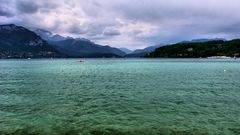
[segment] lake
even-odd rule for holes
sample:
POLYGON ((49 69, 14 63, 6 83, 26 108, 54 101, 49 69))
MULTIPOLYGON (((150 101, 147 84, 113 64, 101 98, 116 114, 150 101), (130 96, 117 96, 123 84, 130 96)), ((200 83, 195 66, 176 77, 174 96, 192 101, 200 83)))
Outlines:
POLYGON ((0 60, 0 135, 89 135, 196 135, 201 134, 208 135, 213 135, 217 134, 226 135, 240 135, 240 60, 224 59, 85 59, 85 62, 78 62, 79 59, 37 59, 35 60, 0 60))

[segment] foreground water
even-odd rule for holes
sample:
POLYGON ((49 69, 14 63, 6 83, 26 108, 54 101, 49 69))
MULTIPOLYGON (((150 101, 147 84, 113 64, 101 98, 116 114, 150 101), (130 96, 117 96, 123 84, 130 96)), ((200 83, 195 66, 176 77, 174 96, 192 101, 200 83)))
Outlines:
POLYGON ((133 59, 127 60, 121 59, 109 60, 101 60, 87 59, 84 63, 80 63, 75 59, 64 60, 0 60, 0 135, 80 135, 169 135, 192 135, 205 134, 213 135, 217 134, 226 135, 240 135, 240 60, 217 60, 195 59, 133 59))

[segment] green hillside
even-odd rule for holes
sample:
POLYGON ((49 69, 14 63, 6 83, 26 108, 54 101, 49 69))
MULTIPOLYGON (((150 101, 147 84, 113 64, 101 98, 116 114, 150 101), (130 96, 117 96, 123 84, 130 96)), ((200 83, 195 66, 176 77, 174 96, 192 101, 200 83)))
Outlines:
POLYGON ((157 48, 154 52, 148 54, 144 57, 157 58, 197 58, 201 57, 204 58, 214 56, 227 56, 232 57, 236 56, 239 57, 240 51, 240 39, 236 39, 229 41, 225 41, 221 40, 204 42, 198 43, 179 43, 171 45, 161 47, 157 48))

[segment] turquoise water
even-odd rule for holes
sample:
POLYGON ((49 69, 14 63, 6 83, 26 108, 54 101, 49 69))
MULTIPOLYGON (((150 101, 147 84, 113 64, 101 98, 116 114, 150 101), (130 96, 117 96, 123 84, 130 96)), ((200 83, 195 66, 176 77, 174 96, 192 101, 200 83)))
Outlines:
POLYGON ((204 135, 240 135, 240 60, 218 60, 196 59, 92 59, 88 59, 83 63, 79 63, 77 59, 69 59, 49 60, 0 60, 0 135, 91 135, 204 135))

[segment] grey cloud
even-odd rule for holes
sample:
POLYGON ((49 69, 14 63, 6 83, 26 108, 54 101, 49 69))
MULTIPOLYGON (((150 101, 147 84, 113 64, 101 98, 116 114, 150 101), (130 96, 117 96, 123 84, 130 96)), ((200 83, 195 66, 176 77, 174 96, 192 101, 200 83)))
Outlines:
POLYGON ((229 1, 233 1, 232 3, 225 0, 224 0, 220 2, 216 0, 210 0, 210 3, 205 0, 200 1, 184 0, 179 1, 177 0, 168 0, 168 2, 167 2, 163 0, 154 0, 150 2, 146 0, 132 0, 130 5, 128 2, 124 1, 119 1, 114 4, 112 8, 113 9, 118 12, 124 17, 128 19, 140 21, 144 21, 152 23, 162 21, 168 20, 174 18, 175 20, 182 19, 197 18, 208 19, 212 19, 216 17, 220 17, 226 15, 226 16, 233 13, 225 10, 222 10, 226 8, 226 7, 230 8, 234 8, 231 10, 236 10, 237 6, 234 6, 234 2, 240 4, 235 0, 231 0, 229 1))
POLYGON ((101 25, 89 24, 85 24, 83 25, 71 25, 69 28, 69 32, 75 34, 85 34, 89 36, 94 36, 102 34, 105 28, 105 26, 101 25))
POLYGON ((36 2, 35 4, 35 1, 25 0, 20 0, 16 2, 16 6, 19 12, 21 13, 25 13, 30 14, 35 13, 39 10, 39 6, 36 2))
POLYGON ((69 27, 69 31, 70 33, 79 34, 84 34, 89 37, 93 37, 96 38, 96 36, 100 36, 102 35, 109 36, 120 35, 120 32, 116 29, 113 27, 117 27, 115 26, 119 25, 113 22, 106 22, 102 21, 104 22, 92 21, 94 22, 88 22, 83 24, 75 23, 74 25, 74 23, 69 27), (112 26, 113 28, 111 28, 112 26))
POLYGON ((55 9, 59 6, 58 3, 51 1, 43 1, 41 5, 41 8, 50 9, 55 9))
POLYGON ((80 27, 82 26, 76 25, 71 25, 68 32, 75 34, 86 34, 87 32, 87 30, 82 28, 80 27))
POLYGON ((122 34, 116 29, 107 29, 105 30, 104 30, 103 34, 106 36, 117 36, 122 34))
POLYGON ((2 7, 0 7, 0 16, 11 17, 15 16, 14 15, 14 14, 8 11, 7 11, 2 7))
POLYGON ((177 42, 183 40, 190 40, 194 38, 205 38, 218 36, 235 37, 239 35, 240 27, 240 7, 239 9, 240 1, 238 0, 180 0, 182 1, 176 0, 130 0, 103 0, 99 1, 93 0, 33 0, 0 0, 0 17, 4 18, 4 21, 0 19, 0 21, 10 23, 19 23, 17 24, 32 27, 40 27, 44 29, 50 30, 59 34, 72 34, 76 36, 88 38, 93 40, 102 41, 107 44, 121 45, 123 44, 135 46, 139 44, 139 46, 158 44, 162 42, 167 43, 177 42))
POLYGON ((86 26, 87 28, 87 35, 90 36, 94 36, 102 34, 106 26, 101 24, 97 25, 99 24, 91 24, 86 26))
POLYGON ((238 22, 231 24, 231 23, 221 26, 220 25, 217 29, 216 27, 213 32, 226 33, 232 34, 231 33, 233 34, 238 33, 240 32, 240 22, 238 22))
POLYGON ((14 15, 14 10, 12 8, 10 3, 2 0, 0 0, 0 4, 1 2, 0 7, 0 16, 9 17, 13 17, 14 15))

